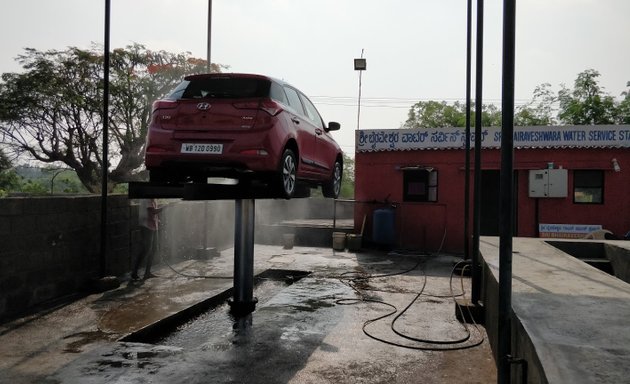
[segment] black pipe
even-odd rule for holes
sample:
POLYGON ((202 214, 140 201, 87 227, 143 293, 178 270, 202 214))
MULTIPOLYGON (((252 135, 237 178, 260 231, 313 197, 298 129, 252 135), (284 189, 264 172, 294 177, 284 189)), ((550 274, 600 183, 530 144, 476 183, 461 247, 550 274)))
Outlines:
POLYGON ((466 63, 466 114, 465 137, 465 170, 464 201, 464 260, 470 260, 470 231, 469 227, 470 213, 470 151, 471 147, 470 144, 471 128, 470 119, 471 105, 470 101, 471 97, 471 61, 472 9, 472 0, 467 0, 467 40, 466 63))
POLYGON ((539 198, 534 198, 535 204, 535 237, 539 237, 540 235, 540 221, 539 202, 539 198))
POLYGON ((107 243, 107 207, 108 185, 108 130, 109 108, 109 93, 110 53, 110 34, 111 4, 110 0, 105 0, 105 16, 104 39, 104 74, 103 103, 103 138, 101 200, 101 226, 100 230, 101 234, 100 255, 100 277, 104 277, 106 273, 107 243))
POLYGON ((502 108, 501 163, 500 186, 500 216, 499 275, 498 348, 498 384, 511 383, 510 364, 511 336, 511 314, 512 272, 513 202, 513 163, 514 153, 513 144, 515 61, 515 0, 504 0, 503 13, 502 108))
POLYGON ((481 280, 479 246, 481 211, 481 157, 482 143, 481 139, 482 125, 482 95, 483 73, 483 26, 484 0, 477 0, 477 20, 476 73, 475 122, 475 143, 474 188, 473 230, 473 253, 471 269, 472 282, 471 293, 471 300, 472 304, 477 305, 479 301, 480 295, 481 280))

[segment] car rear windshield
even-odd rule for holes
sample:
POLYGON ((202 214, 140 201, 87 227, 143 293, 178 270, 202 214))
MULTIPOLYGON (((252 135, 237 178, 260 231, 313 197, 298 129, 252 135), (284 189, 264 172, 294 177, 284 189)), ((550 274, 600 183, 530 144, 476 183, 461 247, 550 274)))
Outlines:
POLYGON ((188 83, 180 98, 185 99, 220 98, 243 98, 266 97, 269 95, 270 81, 264 79, 229 77, 225 77, 208 77, 194 78, 187 80, 188 83))

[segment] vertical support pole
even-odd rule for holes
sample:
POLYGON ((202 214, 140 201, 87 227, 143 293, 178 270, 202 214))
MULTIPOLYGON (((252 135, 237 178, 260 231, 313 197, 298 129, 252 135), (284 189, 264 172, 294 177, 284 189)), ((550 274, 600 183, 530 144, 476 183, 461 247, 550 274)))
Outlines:
POLYGON ((471 68, 472 12, 472 0, 467 0, 467 41, 466 64, 466 101, 465 146, 465 172, 464 203, 464 260, 470 260, 470 231, 469 227, 470 221, 470 153, 471 123, 470 119, 471 115, 471 68))
POLYGON ((104 76, 103 103, 103 115, 102 126, 103 130, 102 157, 101 210, 101 226, 100 231, 101 235, 100 252, 100 277, 105 277, 106 273, 107 245, 107 207, 108 185, 108 137, 109 103, 109 88, 110 82, 109 78, 110 70, 110 28, 111 6, 111 0, 105 0, 104 52, 104 76))
POLYGON ((209 218, 208 211, 208 202, 204 200, 204 216, 203 237, 203 244, 202 248, 204 252, 208 249, 208 222, 209 218))
POLYGON ((477 32, 476 63, 476 85, 475 112, 475 154, 474 177, 474 198, 473 221, 473 250, 471 272, 472 277, 471 298, 472 305, 477 305, 480 297, 481 279, 480 262, 479 245, 481 214, 481 159, 482 143, 481 139, 482 127, 482 105, 483 61, 483 40, 484 18, 484 0, 477 0, 477 32))
POLYGON ((207 68, 206 66, 207 73, 211 73, 211 41, 212 19, 212 0, 208 0, 208 11, 207 34, 207 68))
POLYGON ((233 299, 230 303, 232 313, 238 316, 242 316, 250 313, 254 311, 257 301, 253 296, 254 258, 254 239, 255 217, 255 199, 235 200, 235 223, 234 286, 233 299))
POLYGON ((498 384, 507 384, 511 382, 510 362, 511 338, 512 259, 513 243, 514 207, 513 158, 514 104, 515 68, 515 0, 503 0, 503 15, 502 101, 501 173, 500 178, 500 217, 499 221, 500 233, 499 257, 498 338, 498 384))
POLYGON ((333 199, 333 231, 337 230, 336 229, 336 213, 337 199, 333 199))

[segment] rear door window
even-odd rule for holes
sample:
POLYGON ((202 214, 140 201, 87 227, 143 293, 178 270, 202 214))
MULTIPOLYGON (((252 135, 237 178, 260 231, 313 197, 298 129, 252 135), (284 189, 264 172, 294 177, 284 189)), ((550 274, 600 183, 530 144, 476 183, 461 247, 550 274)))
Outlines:
POLYGON ((310 101, 307 97, 302 94, 301 97, 306 110, 307 116, 309 119, 316 127, 323 128, 323 122, 316 108, 310 101))
POLYGON ((288 87, 284 87, 288 100, 289 105, 294 111, 295 112, 303 116, 307 116, 306 115, 298 94, 296 90, 292 88, 288 87))
POLYGON ((190 79, 190 82, 183 93, 181 98, 186 99, 219 98, 228 98, 232 99, 245 98, 265 97, 269 95, 270 81, 262 79, 229 77, 203 77, 190 79))

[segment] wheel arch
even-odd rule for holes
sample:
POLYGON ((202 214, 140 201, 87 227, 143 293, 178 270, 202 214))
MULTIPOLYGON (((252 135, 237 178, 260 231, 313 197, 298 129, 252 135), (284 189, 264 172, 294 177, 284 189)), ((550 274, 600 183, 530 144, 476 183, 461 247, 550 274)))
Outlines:
POLYGON ((298 145, 297 142, 295 138, 289 138, 284 146, 283 151, 287 149, 291 149, 294 153, 298 164, 298 168, 301 161, 298 145))

